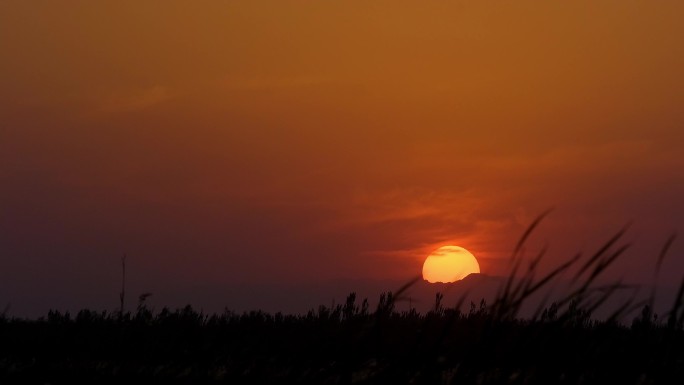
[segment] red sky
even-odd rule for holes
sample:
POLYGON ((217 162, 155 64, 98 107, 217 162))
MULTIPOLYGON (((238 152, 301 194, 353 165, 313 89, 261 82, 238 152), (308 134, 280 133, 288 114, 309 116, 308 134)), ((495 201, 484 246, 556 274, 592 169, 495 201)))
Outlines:
MULTIPOLYGON (((120 255, 129 254, 130 292, 154 291, 157 305, 197 299, 179 294, 201 286, 220 299, 224 288, 245 285, 310 285, 339 280, 400 280, 417 274, 427 253, 447 243, 466 247, 478 257, 484 274, 506 274, 506 257, 531 219, 551 206, 557 208, 531 240, 531 250, 550 244, 548 267, 581 250, 589 252, 630 220, 634 222, 626 240, 635 243, 629 255, 611 274, 635 281, 650 280, 654 257, 669 234, 684 227, 684 70, 684 4, 679 1, 419 1, 197 1, 9 1, 0 2, 0 304, 11 303, 16 314, 41 312, 51 306, 114 308, 117 300, 120 255)), ((663 283, 676 284, 684 271, 682 240, 675 244, 662 276, 663 283)))

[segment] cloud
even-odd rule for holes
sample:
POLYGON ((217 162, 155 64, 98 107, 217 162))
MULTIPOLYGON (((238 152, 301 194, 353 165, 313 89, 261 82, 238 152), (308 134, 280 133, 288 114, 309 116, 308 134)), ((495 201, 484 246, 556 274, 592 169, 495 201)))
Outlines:
POLYGON ((172 99, 174 95, 169 88, 157 85, 151 87, 138 89, 124 93, 112 95, 99 105, 96 111, 100 113, 116 113, 137 111, 146 109, 172 99))
POLYGON ((291 88, 302 88, 321 85, 330 82, 329 80, 321 77, 311 76, 262 76, 260 77, 249 77, 227 78, 223 82, 227 87, 232 89, 251 90, 288 89, 291 88))

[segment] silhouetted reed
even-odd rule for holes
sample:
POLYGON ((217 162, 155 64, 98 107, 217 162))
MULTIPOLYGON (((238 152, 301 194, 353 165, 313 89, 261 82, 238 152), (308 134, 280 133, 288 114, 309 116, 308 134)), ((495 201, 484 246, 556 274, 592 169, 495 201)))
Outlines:
MULTIPOLYGON (((655 289, 645 300, 636 297, 635 287, 618 281, 605 283, 604 274, 623 256, 630 244, 620 244, 628 227, 621 229, 589 256, 577 254, 542 273, 540 266, 547 254, 546 247, 528 259, 524 254, 526 242, 548 212, 536 218, 523 234, 511 256, 511 270, 492 301, 471 301, 466 291, 453 303, 446 303, 444 293, 436 293, 434 305, 423 315, 410 306, 407 311, 398 311, 396 303, 410 299, 410 291, 422 277, 414 277, 393 292, 383 293, 373 311, 367 299, 361 300, 352 292, 341 305, 322 306, 300 315, 253 311, 240 314, 227 310, 221 314, 205 314, 189 307, 173 310, 164 307, 156 313, 145 305, 150 293, 140 294, 136 311, 97 312, 83 309, 74 316, 54 310, 38 320, 15 319, 0 313, 0 383, 65 383, 77 381, 98 383, 149 382, 180 383, 382 383, 453 384, 682 383, 684 375, 680 362, 684 362, 684 279, 668 313, 660 318, 654 310, 655 289), (571 289, 552 300, 549 293, 537 304, 530 303, 563 276, 571 276, 571 289), (623 291, 634 291, 603 318, 593 315, 623 291), (521 317, 524 305, 537 305, 531 317, 521 317), (630 324, 626 316, 640 309, 630 324)), ((654 280, 675 238, 669 236, 654 264, 654 280)))

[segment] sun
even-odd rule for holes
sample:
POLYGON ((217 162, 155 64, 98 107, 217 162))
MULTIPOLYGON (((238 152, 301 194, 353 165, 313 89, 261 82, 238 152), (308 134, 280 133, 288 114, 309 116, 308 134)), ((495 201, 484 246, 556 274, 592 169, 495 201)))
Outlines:
POLYGON ((441 247, 430 254, 424 262, 422 271, 423 279, 431 283, 435 283, 439 282, 446 283, 454 282, 460 280, 473 273, 480 273, 480 268, 477 260, 469 251, 461 247, 449 245, 441 247))

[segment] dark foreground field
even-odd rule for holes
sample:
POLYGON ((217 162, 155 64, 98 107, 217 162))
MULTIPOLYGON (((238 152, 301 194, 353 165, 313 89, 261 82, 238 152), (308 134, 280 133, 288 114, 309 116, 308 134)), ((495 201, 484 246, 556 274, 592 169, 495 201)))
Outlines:
POLYGON ((259 312, 205 316, 188 308, 154 314, 144 308, 133 314, 101 314, 85 310, 73 316, 52 312, 44 319, 34 321, 1 319, 0 324, 0 383, 66 384, 71 383, 162 383, 193 384, 216 383, 309 383, 332 384, 357 383, 382 384, 492 384, 501 383, 524 384, 608 384, 684 383, 684 334, 679 326, 653 323, 647 311, 627 327, 612 321, 602 322, 590 321, 587 313, 569 306, 562 311, 551 308, 534 321, 506 320, 484 304, 472 305, 470 311, 462 312, 437 306, 435 310, 424 315, 413 312, 395 313, 391 296, 384 297, 377 308, 370 312, 351 295, 346 304, 331 309, 323 307, 304 316, 271 315, 259 312))
MULTIPOLYGON (((352 293, 342 305, 322 307, 301 316, 259 313, 204 315, 189 308, 154 313, 144 306, 144 295, 135 313, 100 313, 84 310, 73 316, 54 312, 39 320, 12 319, 0 315, 0 384, 142 383, 187 384, 265 384, 284 383, 321 384, 684 384, 684 281, 680 287, 670 309, 659 317, 651 311, 656 292, 644 299, 633 298, 613 302, 612 310, 597 320, 592 316, 615 298, 614 294, 626 287, 619 282, 598 284, 600 277, 627 249, 617 244, 625 230, 619 232, 593 254, 564 261, 542 275, 537 268, 544 252, 530 258, 522 257, 523 244, 542 216, 525 233, 512 254, 510 277, 503 281, 496 297, 489 303, 463 303, 463 299, 446 305, 438 292, 431 311, 421 314, 412 310, 399 312, 396 306, 420 278, 414 279, 391 294, 384 294, 372 309, 352 293), (566 293, 547 306, 542 302, 531 316, 520 317, 522 306, 562 274, 571 275, 573 284, 566 293)), ((674 237, 670 238, 655 261, 656 274, 674 237)))

